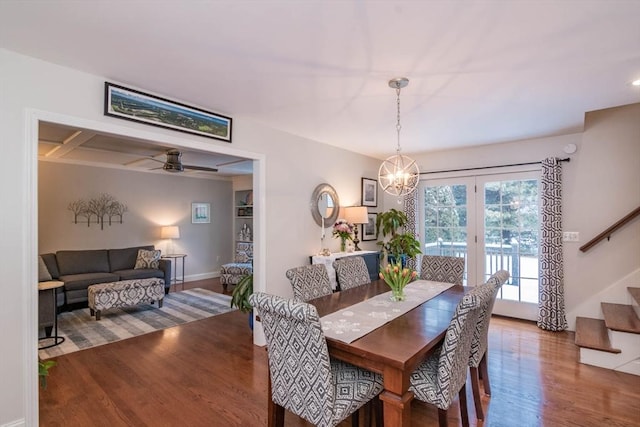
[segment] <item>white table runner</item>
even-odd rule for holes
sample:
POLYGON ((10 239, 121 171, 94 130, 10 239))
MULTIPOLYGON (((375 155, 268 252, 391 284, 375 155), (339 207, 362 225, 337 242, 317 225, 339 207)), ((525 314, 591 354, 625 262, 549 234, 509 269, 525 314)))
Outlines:
POLYGON ((402 315, 441 293, 455 284, 420 280, 408 284, 405 288, 405 300, 397 302, 391 300, 391 291, 384 293, 346 308, 324 316, 320 320, 325 336, 347 343, 351 343, 388 322, 402 315))

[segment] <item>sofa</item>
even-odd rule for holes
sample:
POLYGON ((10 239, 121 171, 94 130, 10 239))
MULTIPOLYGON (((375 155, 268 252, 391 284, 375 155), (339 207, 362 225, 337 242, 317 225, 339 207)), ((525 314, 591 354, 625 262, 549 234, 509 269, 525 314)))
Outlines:
POLYGON ((153 245, 115 249, 85 250, 64 250, 40 255, 44 262, 52 279, 63 282, 64 303, 67 305, 88 302, 88 286, 95 284, 155 277, 164 279, 165 294, 169 293, 171 281, 171 261, 166 259, 158 259, 158 268, 140 268, 136 268, 139 250, 150 251, 155 250, 153 245))

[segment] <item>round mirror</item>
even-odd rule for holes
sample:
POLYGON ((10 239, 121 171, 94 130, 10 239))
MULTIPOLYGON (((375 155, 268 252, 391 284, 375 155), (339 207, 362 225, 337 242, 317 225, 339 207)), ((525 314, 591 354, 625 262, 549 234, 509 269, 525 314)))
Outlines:
POLYGON ((339 212, 339 200, 336 191, 331 185, 325 183, 317 186, 313 192, 310 204, 310 210, 315 221, 319 226, 327 228, 333 225, 337 219, 339 212))

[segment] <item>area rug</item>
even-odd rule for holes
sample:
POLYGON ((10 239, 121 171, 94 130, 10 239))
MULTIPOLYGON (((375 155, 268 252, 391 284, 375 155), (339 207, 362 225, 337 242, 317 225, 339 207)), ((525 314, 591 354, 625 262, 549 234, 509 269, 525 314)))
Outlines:
POLYGON ((142 304, 135 307, 117 308, 106 310, 101 313, 101 320, 97 321, 91 316, 88 308, 58 314, 58 335, 65 337, 65 341, 57 346, 38 351, 40 358, 45 359, 141 335, 197 320, 206 318, 234 310, 230 306, 231 297, 200 288, 195 288, 165 295, 162 309, 158 308, 157 304, 142 304))

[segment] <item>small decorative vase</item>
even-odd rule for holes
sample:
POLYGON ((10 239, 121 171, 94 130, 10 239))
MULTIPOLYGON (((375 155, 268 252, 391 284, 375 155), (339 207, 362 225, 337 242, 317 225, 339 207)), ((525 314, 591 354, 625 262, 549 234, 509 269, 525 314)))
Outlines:
POLYGON ((404 287, 397 287, 391 289, 392 293, 391 298, 392 301, 396 301, 396 302, 400 301, 404 301, 405 299, 404 287))
POLYGON ((345 238, 341 237, 340 246, 340 250, 341 252, 345 252, 346 250, 346 242, 345 238))

